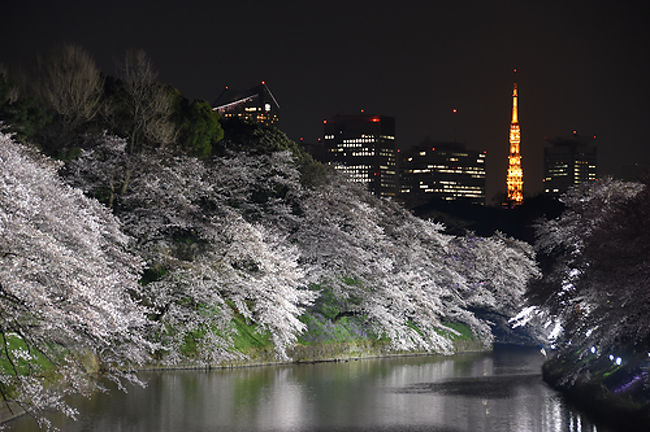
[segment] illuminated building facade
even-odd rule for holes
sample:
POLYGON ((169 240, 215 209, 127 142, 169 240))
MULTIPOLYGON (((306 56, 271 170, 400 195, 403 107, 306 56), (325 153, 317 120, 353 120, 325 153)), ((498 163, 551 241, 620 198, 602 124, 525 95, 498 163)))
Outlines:
POLYGON ((323 141, 327 152, 327 161, 337 170, 346 174, 351 182, 364 183, 372 193, 379 196, 396 196, 399 184, 397 166, 397 155, 398 151, 395 138, 395 121, 393 117, 362 114, 358 115, 338 115, 323 121, 324 125, 323 141))
POLYGON ((587 181, 597 181, 597 150, 594 139, 580 136, 574 131, 572 136, 568 138, 556 138, 547 140, 549 145, 544 148, 544 169, 543 190, 546 195, 557 197, 568 190, 572 186, 587 181))
POLYGON ((513 88, 512 120, 511 121, 509 137, 509 147, 508 166, 506 182, 507 190, 507 205, 520 205, 523 201, 523 171, 521 162, 520 141, 520 126, 518 120, 518 100, 517 85, 515 81, 513 88))
POLYGON ((400 164, 402 176, 400 190, 400 197, 408 203, 414 203, 437 199, 448 201, 463 201, 481 205, 485 204, 486 191, 485 187, 486 171, 486 151, 479 152, 468 150, 461 143, 438 143, 428 142, 401 154, 400 164))
POLYGON ((244 92, 234 92, 227 85, 221 94, 212 104, 213 110, 219 112, 223 118, 238 118, 247 122, 266 125, 268 126, 275 125, 279 122, 279 112, 280 106, 264 80, 260 84, 244 92))

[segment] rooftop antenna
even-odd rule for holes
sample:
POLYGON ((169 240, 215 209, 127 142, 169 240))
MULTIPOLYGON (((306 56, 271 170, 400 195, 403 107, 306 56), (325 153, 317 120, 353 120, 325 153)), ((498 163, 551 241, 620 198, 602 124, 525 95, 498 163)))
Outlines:
POLYGON ((272 98, 272 99, 278 108, 279 110, 280 108, 280 106, 270 89, 266 83, 266 81, 261 81, 261 85, 264 86, 269 93, 272 98))

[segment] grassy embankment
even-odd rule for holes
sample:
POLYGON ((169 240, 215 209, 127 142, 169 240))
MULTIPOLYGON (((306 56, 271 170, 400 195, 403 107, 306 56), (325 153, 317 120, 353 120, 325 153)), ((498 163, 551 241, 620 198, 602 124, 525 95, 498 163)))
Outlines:
MULTIPOLYGON (((333 361, 354 358, 407 354, 421 354, 425 352, 396 352, 389 349, 389 339, 373 333, 367 324, 365 316, 347 313, 355 300, 337 298, 329 289, 321 289, 321 295, 317 302, 299 318, 306 326, 306 330, 298 337, 297 344, 288 351, 291 361, 298 362, 333 361)), ((248 358, 244 360, 225 363, 221 366, 234 366, 250 364, 271 363, 278 361, 274 356, 272 340, 268 332, 261 329, 255 324, 247 321, 240 315, 236 315, 232 322, 233 349, 248 358)), ((457 352, 485 350, 466 325, 459 323, 445 324, 459 333, 440 332, 452 341, 457 352)), ((191 358, 196 355, 196 341, 189 339, 183 348, 184 354, 191 358)), ((414 331, 421 332, 414 324, 410 324, 414 331)))

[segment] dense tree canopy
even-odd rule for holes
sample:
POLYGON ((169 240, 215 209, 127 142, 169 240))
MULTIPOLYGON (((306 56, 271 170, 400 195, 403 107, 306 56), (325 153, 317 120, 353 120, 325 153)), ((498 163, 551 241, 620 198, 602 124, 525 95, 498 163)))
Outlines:
POLYGON ((101 196, 124 169, 118 162, 132 166, 132 179, 128 188, 121 193, 114 204, 114 210, 123 223, 125 231, 136 239, 135 250, 147 261, 150 283, 145 286, 149 301, 156 306, 159 325, 158 337, 170 350, 166 361, 177 362, 183 360, 180 347, 188 338, 201 333, 199 354, 202 361, 215 362, 230 354, 229 328, 232 312, 236 311, 271 333, 277 351, 281 358, 303 326, 297 319, 302 310, 301 306, 310 302, 314 294, 307 290, 302 270, 297 265, 297 251, 267 228, 245 220, 228 202, 224 195, 229 171, 218 165, 205 164, 194 158, 172 156, 162 151, 145 155, 126 153, 124 140, 104 136, 78 160, 70 164, 70 179, 90 193, 101 196))
MULTIPOLYGON (((226 154, 204 162, 189 157, 175 157, 161 151, 139 155, 129 154, 123 141, 108 137, 101 138, 78 160, 69 165, 69 177, 74 184, 99 197, 113 196, 114 182, 128 166, 133 170, 129 187, 108 200, 130 235, 136 239, 137 251, 149 263, 149 274, 157 273, 163 276, 152 278, 150 293, 171 292, 181 296, 159 306, 163 311, 176 310, 179 305, 202 305, 220 311, 205 321, 187 329, 179 343, 189 334, 214 332, 212 355, 227 346, 226 327, 232 311, 242 314, 271 333, 281 356, 303 326, 297 320, 315 292, 304 289, 309 286, 326 287, 347 306, 342 314, 359 317, 371 334, 388 338, 394 349, 420 349, 447 352, 452 349, 447 322, 463 322, 487 345, 492 339, 489 324, 470 310, 469 305, 503 311, 504 298, 513 306, 520 300, 528 279, 537 275, 532 251, 523 244, 499 235, 493 239, 474 238, 467 242, 443 233, 443 226, 416 218, 394 204, 377 198, 333 173, 317 187, 306 186, 302 180, 313 171, 303 171, 292 144, 281 134, 260 129, 248 136, 248 143, 225 141, 226 154), (188 285, 197 286, 196 277, 207 289, 190 303, 181 301, 188 285), (276 296, 279 291, 287 302, 275 303, 275 314, 266 316, 259 312, 273 306, 260 306, 260 301, 276 296), (236 249, 239 258, 232 262, 224 257, 236 249), (168 289, 169 284, 184 284, 185 288, 168 289), (235 241, 231 233, 248 232, 235 241), (507 274, 497 275, 502 268, 507 274)), ((170 316, 177 328, 181 321, 170 316)))
POLYGON ((178 141, 179 145, 186 153, 201 159, 205 159, 212 155, 212 149, 224 136, 224 132, 219 121, 219 114, 215 111, 213 111, 209 103, 204 101, 199 101, 189 102, 186 98, 179 97, 180 100, 176 103, 174 118, 179 134, 178 141))

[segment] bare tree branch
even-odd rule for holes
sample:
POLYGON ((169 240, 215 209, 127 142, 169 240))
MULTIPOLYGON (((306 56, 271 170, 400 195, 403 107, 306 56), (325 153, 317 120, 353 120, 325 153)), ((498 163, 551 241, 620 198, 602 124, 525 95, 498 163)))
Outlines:
POLYGON ((157 80, 157 74, 150 59, 143 50, 128 51, 119 67, 126 94, 126 102, 131 123, 129 134, 129 151, 134 152, 140 152, 146 142, 164 146, 171 144, 176 139, 176 132, 175 125, 170 120, 173 110, 173 99, 169 93, 157 80))
POLYGON ((40 78, 38 91, 43 100, 55 110, 63 119, 67 127, 73 128, 84 122, 92 119, 97 112, 103 88, 103 80, 92 58, 83 48, 75 45, 63 45, 54 50, 48 57, 39 60, 40 78))

